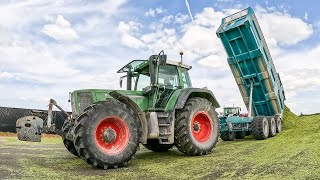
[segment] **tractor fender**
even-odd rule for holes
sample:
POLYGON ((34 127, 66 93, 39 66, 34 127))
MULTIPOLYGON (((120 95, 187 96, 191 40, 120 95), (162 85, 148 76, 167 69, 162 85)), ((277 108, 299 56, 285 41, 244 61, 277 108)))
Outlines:
POLYGON ((119 101, 127 105, 133 110, 135 114, 139 119, 141 123, 141 127, 142 131, 141 136, 141 142, 142 144, 146 144, 147 142, 147 136, 148 132, 147 123, 146 117, 144 113, 138 105, 131 99, 127 96, 120 93, 116 91, 113 91, 109 93, 110 96, 119 101))
POLYGON ((200 97, 206 99, 212 103, 212 106, 216 107, 214 108, 219 108, 220 106, 212 92, 210 90, 202 88, 185 88, 187 89, 182 89, 179 95, 175 105, 175 109, 182 109, 184 106, 186 102, 189 98, 196 97, 200 97))

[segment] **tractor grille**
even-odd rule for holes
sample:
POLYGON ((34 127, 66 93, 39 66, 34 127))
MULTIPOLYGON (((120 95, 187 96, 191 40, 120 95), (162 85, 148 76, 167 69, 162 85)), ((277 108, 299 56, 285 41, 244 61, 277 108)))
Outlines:
POLYGON ((84 109, 93 104, 92 93, 90 92, 78 92, 78 102, 80 113, 81 115, 82 113, 84 110, 84 109))

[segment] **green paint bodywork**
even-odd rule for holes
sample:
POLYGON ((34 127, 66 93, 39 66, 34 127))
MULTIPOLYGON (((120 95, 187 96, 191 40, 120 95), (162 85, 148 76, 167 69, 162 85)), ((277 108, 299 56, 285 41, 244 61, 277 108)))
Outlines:
MULTIPOLYGON (((99 89, 83 89, 81 90, 77 90, 73 92, 72 93, 71 95, 76 108, 72 111, 77 115, 79 115, 83 112, 80 112, 79 103, 79 102, 78 98, 80 93, 85 92, 90 93, 92 97, 92 104, 100 101, 104 101, 107 99, 113 98, 108 94, 113 91, 115 90, 99 89)), ((147 96, 143 96, 143 91, 123 90, 117 90, 117 92, 121 93, 121 94, 129 96, 140 108, 144 111, 148 109, 148 102, 149 100, 147 96)))

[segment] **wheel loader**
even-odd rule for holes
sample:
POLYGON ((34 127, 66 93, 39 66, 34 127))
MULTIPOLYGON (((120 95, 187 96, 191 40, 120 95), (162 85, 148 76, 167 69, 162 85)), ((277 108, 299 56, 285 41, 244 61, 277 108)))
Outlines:
POLYGON ((95 167, 106 169, 126 166, 135 155, 140 143, 148 149, 157 152, 164 152, 175 146, 183 153, 193 156, 205 155, 211 152, 218 140, 219 134, 219 120, 215 110, 219 105, 215 97, 211 91, 205 88, 193 88, 189 75, 190 66, 174 61, 167 60, 167 56, 162 50, 159 54, 150 56, 147 60, 134 60, 117 71, 125 74, 120 79, 120 86, 126 82, 126 90, 92 89, 86 89, 76 90, 70 93, 70 100, 72 113, 68 114, 59 106, 55 100, 51 99, 49 104, 48 119, 44 120, 36 116, 26 116, 17 120, 17 131, 19 140, 41 142, 41 133, 48 132, 55 132, 61 135, 64 144, 70 153, 83 159, 89 164, 95 167), (56 129, 52 118, 52 109, 54 105, 69 116, 61 130, 56 129))

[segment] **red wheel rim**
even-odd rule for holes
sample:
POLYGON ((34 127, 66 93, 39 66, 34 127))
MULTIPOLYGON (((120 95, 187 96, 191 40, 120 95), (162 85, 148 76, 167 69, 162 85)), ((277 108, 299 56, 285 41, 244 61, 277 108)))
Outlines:
POLYGON ((193 117, 191 123, 191 128, 193 137, 199 142, 206 142, 211 137, 213 129, 213 123, 210 117, 206 112, 200 111, 201 112, 197 112, 193 117))
POLYGON ((124 150, 128 143, 129 142, 130 134, 128 126, 123 119, 120 118, 115 116, 109 116, 105 118, 100 120, 96 129, 95 135, 95 139, 96 143, 100 149, 101 150, 105 153, 108 154, 116 154, 124 150))

